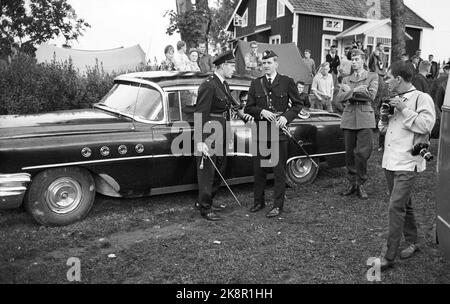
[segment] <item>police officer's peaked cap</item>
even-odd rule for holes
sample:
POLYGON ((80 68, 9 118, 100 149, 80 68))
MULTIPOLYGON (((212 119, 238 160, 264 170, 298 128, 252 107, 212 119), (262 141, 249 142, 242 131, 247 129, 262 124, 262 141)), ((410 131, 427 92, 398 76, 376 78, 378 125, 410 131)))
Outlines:
POLYGON ((362 50, 358 49, 353 49, 351 55, 353 57, 362 55, 365 56, 365 54, 362 50))
POLYGON ((263 56, 262 59, 265 59, 263 60, 275 57, 279 57, 278 56, 274 51, 270 50, 267 50, 263 52, 263 56))
POLYGON ((236 62, 234 52, 232 50, 224 52, 217 56, 213 62, 216 66, 218 66, 224 63, 234 63, 236 62))

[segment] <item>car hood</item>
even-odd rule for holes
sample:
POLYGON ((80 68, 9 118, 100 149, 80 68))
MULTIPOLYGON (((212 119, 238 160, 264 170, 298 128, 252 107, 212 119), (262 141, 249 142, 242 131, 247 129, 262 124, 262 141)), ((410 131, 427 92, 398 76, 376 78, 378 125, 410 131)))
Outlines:
POLYGON ((10 115, 0 116, 0 139, 9 138, 17 138, 43 136, 56 136, 65 134, 70 135, 78 134, 101 133, 115 132, 129 130, 132 126, 132 119, 121 115, 104 111, 97 109, 86 109, 84 110, 77 110, 61 111, 42 114, 30 115, 10 115))

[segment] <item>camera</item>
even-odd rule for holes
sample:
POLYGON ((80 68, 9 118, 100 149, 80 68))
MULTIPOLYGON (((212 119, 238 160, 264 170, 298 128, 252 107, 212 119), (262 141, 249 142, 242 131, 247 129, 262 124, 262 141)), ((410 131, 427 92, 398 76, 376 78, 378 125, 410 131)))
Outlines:
POLYGON ((387 111, 388 111, 389 115, 394 115, 394 109, 395 109, 394 107, 390 105, 389 100, 385 101, 383 101, 381 107, 382 110, 387 111))
POLYGON ((411 151, 412 156, 416 156, 419 155, 429 162, 429 161, 433 160, 434 157, 428 149, 429 149, 429 145, 425 143, 420 143, 416 145, 413 148, 412 153, 411 151))

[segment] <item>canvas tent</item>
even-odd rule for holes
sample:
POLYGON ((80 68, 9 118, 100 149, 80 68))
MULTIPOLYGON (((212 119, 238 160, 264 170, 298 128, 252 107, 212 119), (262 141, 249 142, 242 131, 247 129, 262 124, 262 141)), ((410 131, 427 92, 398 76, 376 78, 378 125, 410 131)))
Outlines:
MULTIPOLYGON (((302 59, 302 57, 297 47, 294 43, 280 44, 273 44, 259 43, 258 41, 258 52, 262 52, 266 50, 273 50, 278 56, 279 67, 277 72, 289 76, 295 80, 293 81, 302 81, 306 84, 312 84, 312 78, 308 71, 308 70, 302 59)), ((242 75, 246 75, 244 56, 250 52, 250 42, 240 40, 237 44, 236 53, 236 69, 238 74, 242 75)))
POLYGON ((43 44, 36 50, 36 58, 38 63, 50 62, 55 59, 58 62, 68 61, 70 57, 74 66, 82 73, 86 71, 88 66, 93 68, 98 61, 99 66, 102 65, 105 72, 114 72, 133 71, 139 66, 145 63, 145 53, 139 45, 125 48, 119 48, 107 50, 91 51, 57 47, 53 45, 43 44))

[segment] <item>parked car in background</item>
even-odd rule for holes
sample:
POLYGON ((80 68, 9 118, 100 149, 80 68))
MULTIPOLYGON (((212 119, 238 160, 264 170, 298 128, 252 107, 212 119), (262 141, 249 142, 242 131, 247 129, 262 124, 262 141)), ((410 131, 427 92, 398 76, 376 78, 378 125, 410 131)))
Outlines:
MULTIPOLYGON (((196 189, 197 184, 195 159, 192 155, 178 155, 172 153, 171 146, 174 139, 181 134, 181 129, 173 128, 174 124, 183 121, 189 122, 188 132, 193 132, 193 110, 196 101, 198 87, 209 75, 194 73, 164 72, 145 72, 124 75, 117 77, 110 92, 91 109, 54 112, 35 115, 13 116, 0 116, 0 209, 24 207, 38 223, 45 225, 66 225, 86 217, 94 202, 96 193, 114 197, 141 197, 196 189)), ((293 121, 289 128, 293 135, 304 142, 304 148, 317 163, 327 162, 329 168, 345 166, 345 151, 339 115, 325 112, 312 112, 293 121)), ((243 145, 248 148, 251 137, 250 128, 243 121, 236 119, 231 122, 232 131, 235 135, 234 152, 229 154, 229 160, 225 178, 232 184, 253 182, 251 155, 235 149, 243 145)), ((314 180, 318 171, 295 143, 290 143, 287 169, 287 183, 292 187, 297 187, 314 180)), ((251 79, 236 77, 229 81, 233 96, 238 96, 243 91, 248 91, 251 79)))

